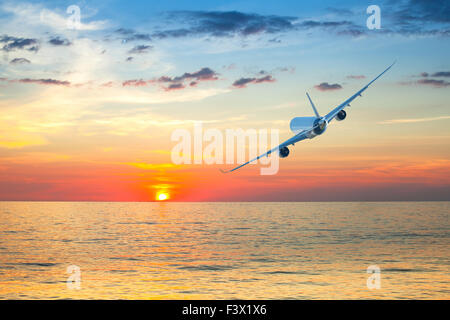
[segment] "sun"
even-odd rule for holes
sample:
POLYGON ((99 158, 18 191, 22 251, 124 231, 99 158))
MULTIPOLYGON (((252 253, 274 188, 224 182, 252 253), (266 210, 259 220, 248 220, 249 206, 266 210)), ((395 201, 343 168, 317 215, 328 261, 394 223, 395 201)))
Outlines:
POLYGON ((160 201, 164 201, 168 199, 169 197, 169 195, 167 193, 161 192, 156 195, 156 200, 160 201))

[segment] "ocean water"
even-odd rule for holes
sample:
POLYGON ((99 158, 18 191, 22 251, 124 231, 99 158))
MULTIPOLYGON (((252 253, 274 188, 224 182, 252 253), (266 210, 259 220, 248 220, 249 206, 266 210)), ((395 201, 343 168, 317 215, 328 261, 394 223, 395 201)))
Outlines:
POLYGON ((320 203, 142 203, 68 202, 0 202, 0 299, 319 299, 450 299, 450 202, 320 203), (373 265, 380 267, 379 289, 367 288, 367 268, 373 265), (67 267, 73 265, 80 267, 79 289, 67 284, 67 267))

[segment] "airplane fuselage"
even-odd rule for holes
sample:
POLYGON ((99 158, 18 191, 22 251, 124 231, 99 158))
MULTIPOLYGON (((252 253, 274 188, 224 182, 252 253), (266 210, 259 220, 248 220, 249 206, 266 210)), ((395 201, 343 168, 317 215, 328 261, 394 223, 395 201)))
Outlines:
POLYGON ((290 124, 290 128, 292 132, 297 134, 303 131, 307 131, 307 136, 310 140, 315 137, 324 133, 328 125, 328 123, 324 117, 316 118, 318 117, 296 117, 291 120, 290 124))

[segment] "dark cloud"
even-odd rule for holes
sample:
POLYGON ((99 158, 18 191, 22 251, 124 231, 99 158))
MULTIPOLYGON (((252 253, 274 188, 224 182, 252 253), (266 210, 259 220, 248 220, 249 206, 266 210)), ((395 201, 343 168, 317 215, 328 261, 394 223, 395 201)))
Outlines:
MULTIPOLYGON (((378 30, 368 30, 364 19, 357 18, 356 22, 349 20, 355 17, 356 12, 346 8, 326 8, 332 15, 341 18, 333 21, 329 18, 319 19, 307 19, 303 20, 298 17, 293 16, 265 15, 235 11, 175 11, 167 13, 163 16, 168 25, 177 25, 177 28, 162 28, 156 32, 146 33, 139 33, 131 29, 121 28, 114 32, 120 35, 124 41, 133 41, 137 40, 148 41, 155 39, 177 38, 193 36, 224 37, 240 36, 244 37, 261 34, 270 34, 274 35, 268 42, 275 43, 280 43, 279 34, 292 31, 321 31, 336 35, 354 37, 358 37, 370 35, 381 35, 400 34, 406 36, 450 36, 450 2, 446 0, 429 1, 425 0, 405 0, 401 2, 388 0, 382 7, 383 16, 382 29, 378 30)), ((361 11, 361 17, 365 17, 365 11, 361 11)))
POLYGON ((170 91, 183 89, 186 87, 181 83, 173 83, 171 84, 167 87, 165 89, 166 91, 170 91))
POLYGON ((193 73, 185 73, 181 76, 177 77, 175 77, 172 81, 178 82, 181 81, 194 79, 198 81, 217 80, 218 80, 218 78, 216 72, 211 69, 207 67, 205 67, 198 71, 193 73))
POLYGON ((185 83, 189 83, 189 86, 193 87, 201 82, 206 81, 213 81, 218 80, 218 74, 213 70, 207 67, 204 67, 198 71, 190 73, 184 73, 183 75, 174 77, 166 76, 162 76, 156 79, 147 81, 150 83, 159 84, 167 91, 187 88, 185 83))
POLYGON ((130 54, 138 54, 147 53, 150 49, 154 48, 152 46, 148 45, 139 45, 137 46, 136 46, 129 51, 127 52, 130 54))
POLYGON ((166 82, 171 82, 173 81, 171 77, 165 76, 160 76, 162 77, 158 78, 159 79, 155 81, 158 82, 163 83, 166 82))
POLYGON ((440 71, 442 72, 437 72, 432 74, 433 77, 450 77, 450 71, 440 71))
POLYGON ((274 82, 275 82, 275 79, 270 75, 268 75, 263 77, 257 78, 241 78, 235 81, 232 85, 237 88, 245 88, 248 84, 255 83, 274 82))
POLYGON ((159 31, 153 34, 154 37, 159 39, 172 38, 187 37, 185 36, 200 34, 204 32, 198 32, 194 30, 182 29, 177 29, 175 30, 171 30, 159 31))
POLYGON ((356 38, 367 34, 365 30, 359 29, 348 29, 346 30, 342 30, 337 32, 338 35, 349 36, 354 37, 356 38))
POLYGON ((363 75, 349 75, 345 78, 350 79, 364 79, 367 78, 363 75))
POLYGON ((352 22, 347 20, 335 21, 325 21, 309 20, 305 20, 296 24, 297 29, 306 31, 317 30, 326 32, 338 35, 355 37, 359 37, 366 34, 367 28, 365 25, 357 25, 352 22))
POLYGON ((166 91, 183 89, 186 88, 185 81, 190 81, 189 86, 194 87, 200 82, 205 81, 213 81, 218 80, 218 74, 213 70, 207 67, 205 67, 196 72, 190 73, 184 73, 183 75, 175 77, 162 76, 155 81, 152 81, 162 84, 166 84, 163 87, 166 91))
POLYGON ((63 81, 52 79, 33 79, 25 78, 23 79, 17 80, 17 82, 25 83, 29 83, 47 85, 56 85, 69 86, 71 82, 67 81, 63 81))
POLYGON ((237 80, 233 83, 233 86, 241 88, 244 88, 247 84, 251 83, 256 79, 254 78, 241 78, 237 80))
POLYGON ((131 62, 133 59, 133 57, 127 57, 126 60, 127 62, 131 62))
POLYGON ((446 87, 450 86, 450 82, 444 80, 428 79, 421 79, 416 82, 419 84, 424 85, 428 85, 439 88, 446 87))
POLYGON ((56 46, 68 46, 72 44, 68 39, 63 39, 59 37, 53 37, 55 38, 51 38, 48 42, 53 45, 56 46))
POLYGON ((388 22, 387 26, 383 27, 387 33, 398 33, 407 36, 450 36, 450 2, 446 0, 435 0, 431 1, 423 0, 411 0, 400 2, 391 0, 386 5, 385 15, 388 22))
POLYGON ((24 58, 15 58, 10 61, 10 64, 27 64, 31 63, 28 59, 24 58))
POLYGON ((116 33, 122 36, 122 40, 125 42, 136 41, 150 41, 152 40, 150 35, 149 34, 139 33, 131 29, 120 28, 120 29, 115 30, 115 34, 116 33))
MULTIPOLYGON (((139 87, 146 86, 150 84, 159 84, 164 90, 168 91, 182 89, 186 88, 187 84, 192 87, 196 86, 198 84, 203 81, 209 81, 218 80, 218 74, 210 68, 205 67, 196 72, 190 73, 184 73, 183 75, 176 77, 162 76, 156 79, 150 80, 139 79, 135 79, 127 80, 122 82, 122 86, 139 87)), ((113 85, 110 81, 109 86, 113 85)))
POLYGON ((37 39, 27 38, 21 38, 10 36, 5 35, 0 37, 0 43, 4 44, 1 50, 6 51, 13 51, 17 49, 22 50, 34 51, 36 52, 39 50, 38 43, 37 39))
POLYGON ((271 75, 266 75, 268 76, 263 76, 265 77, 255 79, 255 83, 272 82, 276 81, 274 80, 276 79, 273 79, 271 75))
MULTIPOLYGON (((398 22, 404 24, 409 24, 413 22, 425 22, 446 23, 450 23, 450 3, 446 0, 435 0, 431 1, 427 0, 411 0, 404 2, 399 6, 394 15, 398 22)), ((395 4, 397 2, 391 1, 395 4)))
POLYGON ((114 31, 117 33, 123 35, 128 35, 136 33, 133 31, 135 30, 130 29, 120 28, 114 31))
POLYGON ((335 28, 343 26, 351 26, 355 25, 352 22, 348 21, 323 21, 307 20, 298 24, 299 27, 306 28, 315 28, 319 27, 324 28, 335 28))
POLYGON ((422 77, 450 77, 450 71, 438 71, 440 72, 435 72, 431 74, 427 72, 423 72, 419 75, 422 77))
MULTIPOLYGON (((445 80, 439 79, 433 79, 432 77, 442 78, 443 77, 450 77, 450 72, 446 71, 440 71, 432 73, 425 72, 419 73, 419 77, 423 78, 416 81, 409 81, 399 82, 400 85, 424 85, 431 86, 437 88, 442 88, 450 86, 450 82, 445 80)), ((417 77, 417 75, 415 75, 411 77, 417 77)))
POLYGON ((328 82, 324 82, 318 85, 314 86, 317 90, 324 91, 338 90, 342 88, 342 86, 336 83, 334 84, 329 84, 328 82))
POLYGON ((268 42, 273 43, 281 43, 282 41, 281 40, 277 38, 272 38, 274 39, 269 39, 268 42))
POLYGON ((180 29, 165 30, 156 32, 152 36, 158 38, 166 38, 171 37, 173 38, 200 35, 209 35, 217 37, 227 37, 235 35, 246 36, 263 33, 275 33, 288 31, 294 29, 296 17, 292 17, 272 15, 265 15, 251 14, 234 11, 176 11, 168 14, 169 21, 179 21, 189 25, 180 29))

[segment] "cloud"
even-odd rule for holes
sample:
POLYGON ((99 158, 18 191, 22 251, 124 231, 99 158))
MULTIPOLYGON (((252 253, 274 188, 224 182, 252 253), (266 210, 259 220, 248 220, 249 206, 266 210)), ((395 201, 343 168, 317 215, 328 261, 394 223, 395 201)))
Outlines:
POLYGON ((443 71, 439 72, 436 72, 431 75, 434 77, 450 77, 450 71, 443 71))
POLYGON ((237 11, 176 11, 168 13, 168 20, 173 21, 180 21, 188 24, 188 26, 181 28, 155 32, 152 36, 159 39, 172 38, 201 35, 208 35, 218 37, 228 37, 238 35, 244 37, 257 34, 266 33, 276 33, 289 31, 295 29, 295 25, 296 17, 292 17, 272 15, 263 15, 239 12, 237 11))
POLYGON ((409 5, 416 9, 412 14, 407 15, 409 8, 395 3, 390 6, 387 21, 382 30, 377 30, 373 32, 368 32, 365 23, 351 21, 347 19, 354 16, 351 10, 345 9, 328 8, 327 11, 332 12, 331 16, 347 17, 341 20, 330 20, 330 13, 323 18, 301 20, 298 16, 265 15, 235 11, 171 11, 161 17, 169 25, 179 25, 177 28, 162 27, 158 30, 147 33, 139 33, 132 29, 122 28, 116 29, 115 33, 120 35, 123 41, 152 41, 156 39, 161 39, 205 36, 218 38, 225 37, 246 37, 263 34, 276 35, 267 40, 272 43, 280 43, 279 34, 294 31, 309 31, 316 30, 342 36, 348 36, 356 38, 369 35, 377 35, 398 34, 406 36, 416 35, 427 36, 450 36, 450 26, 435 25, 429 26, 425 21, 439 21, 444 24, 448 23, 448 19, 444 19, 448 6, 445 2, 439 2, 439 8, 435 8, 426 1, 410 0, 409 5), (421 7, 425 7, 427 14, 423 15, 419 13, 421 7), (424 22, 418 25, 418 21, 424 22))
MULTIPOLYGON (((441 88, 450 86, 450 82, 445 80, 439 79, 433 79, 430 77, 435 77, 439 78, 446 77, 450 77, 450 72, 446 71, 441 71, 437 72, 431 73, 425 72, 419 73, 419 77, 423 78, 417 81, 409 81, 399 82, 399 84, 404 85, 414 85, 412 84, 421 85, 427 85, 432 86, 437 88, 441 88)), ((418 77, 416 76, 411 76, 414 77, 418 77)))
POLYGON ((151 80, 148 82, 162 84, 167 86, 163 86, 164 90, 168 91, 182 89, 186 88, 185 82, 190 81, 189 85, 192 87, 196 86, 199 82, 206 81, 213 81, 218 80, 218 74, 213 70, 207 67, 204 67, 198 71, 191 73, 184 73, 183 75, 175 77, 163 76, 155 80, 151 80))
POLYGON ((167 91, 178 90, 183 89, 186 87, 181 83, 174 83, 172 84, 171 84, 167 87, 164 89, 167 91))
POLYGON ((72 44, 68 39, 62 39, 59 37, 53 37, 55 38, 51 38, 48 42, 53 45, 56 46, 68 46, 72 44))
POLYGON ((422 77, 430 77, 428 76, 435 77, 450 77, 450 71, 438 71, 440 72, 436 72, 430 75, 428 72, 423 72, 419 75, 422 77))
POLYGON ((349 75, 345 78, 350 79, 364 79, 367 77, 363 75, 349 75))
POLYGON ((27 64, 31 63, 28 59, 24 58, 15 58, 10 61, 10 64, 15 64, 13 65, 20 64, 27 64))
POLYGON ((450 5, 448 1, 444 0, 427 1, 425 0, 408 0, 410 1, 397 2, 391 1, 388 5, 388 9, 384 12, 388 12, 387 16, 390 23, 384 28, 386 33, 395 33, 407 36, 442 36, 446 37, 450 36, 450 5))
POLYGON ((347 29, 349 30, 345 30, 339 31, 337 33, 338 35, 351 36, 356 38, 361 36, 366 35, 366 32, 359 29, 347 29))
POLYGON ((326 32, 344 36, 360 37, 366 34, 367 29, 365 25, 358 25, 348 20, 332 21, 305 20, 304 21, 297 23, 296 26, 297 29, 306 31, 310 31, 314 29, 326 32))
POLYGON ((138 80, 128 80, 123 82, 122 85, 123 86, 133 86, 137 87, 141 86, 145 86, 147 85, 147 81, 142 80, 144 79, 140 79, 138 80))
POLYGON ((439 120, 450 119, 450 116, 440 116, 438 117, 421 118, 401 119, 386 120, 378 123, 381 124, 388 124, 407 123, 411 123, 426 122, 435 121, 439 120))
POLYGON ((184 73, 182 76, 173 78, 173 81, 182 81, 187 80, 194 79, 198 81, 217 80, 218 80, 217 73, 211 69, 207 67, 205 67, 198 71, 193 73, 184 73))
POLYGON ((450 86, 450 82, 444 80, 428 79, 421 79, 417 81, 418 84, 425 85, 430 85, 439 88, 450 86))
POLYGON ((128 80, 123 82, 121 86, 145 86, 149 84, 160 84, 165 91, 169 91, 182 89, 186 88, 185 82, 189 82, 189 86, 194 87, 200 82, 205 81, 213 81, 218 80, 218 74, 213 70, 207 67, 204 67, 198 71, 191 73, 184 73, 183 75, 174 77, 166 76, 162 76, 156 79, 150 80, 145 80, 141 79, 137 80, 128 80))
POLYGON ((138 33, 135 31, 131 29, 120 28, 114 31, 116 33, 122 36, 122 40, 125 42, 138 41, 150 41, 152 40, 150 35, 148 34, 138 33))
MULTIPOLYGON (((133 79, 122 81, 122 87, 142 87, 151 84, 160 84, 165 91, 177 90, 178 89, 182 89, 187 88, 186 81, 190 87, 196 87, 200 82, 207 81, 213 81, 218 80, 218 74, 213 70, 207 67, 195 72, 189 73, 184 73, 183 75, 175 77, 163 76, 157 79, 148 80, 140 79, 133 79)), ((4 77, 0 77, 0 81, 4 81, 12 83, 30 83, 46 85, 54 85, 78 87, 92 82, 73 84, 69 81, 50 79, 33 79, 29 78, 19 79, 9 79, 4 77)), ((26 59, 22 58, 17 58, 10 62, 11 64, 28 63, 30 62, 26 59)), ((112 87, 113 83, 114 82, 111 81, 98 84, 99 87, 112 87)), ((265 79, 259 79, 259 81, 263 81, 265 79)), ((126 60, 131 60, 130 57, 126 60)))
POLYGON ((396 21, 406 25, 413 23, 425 22, 446 23, 450 23, 450 4, 445 0, 436 0, 432 1, 422 0, 410 0, 402 3, 398 8, 395 13, 396 21))
MULTIPOLYGON (((167 13, 166 18, 171 24, 178 23, 182 24, 180 28, 162 30, 152 33, 150 38, 155 39, 177 38, 193 36, 228 37, 238 36, 245 37, 264 34, 274 35, 299 30, 308 31, 315 29, 333 33, 358 37, 366 33, 366 25, 358 25, 348 20, 332 21, 305 20, 301 21, 298 17, 290 16, 268 15, 263 15, 252 13, 245 13, 237 11, 175 11, 167 13)), ((270 43, 279 43, 282 41, 275 36, 268 40, 270 43)), ((132 35, 132 30, 123 29, 122 32, 128 32, 132 35)))
POLYGON ((0 37, 0 43, 4 44, 1 50, 8 52, 10 51, 19 50, 24 50, 33 51, 37 52, 39 50, 38 43, 37 39, 29 38, 21 38, 12 36, 4 35, 0 37))
POLYGON ((351 26, 355 25, 352 22, 348 21, 322 21, 310 20, 306 20, 298 24, 299 27, 304 28, 315 28, 319 27, 324 28, 335 28, 343 26, 351 26))
POLYGON ((56 85, 69 86, 71 82, 67 81, 63 81, 52 79, 33 79, 25 78, 23 79, 17 80, 17 82, 24 83, 30 83, 46 85, 56 85))
POLYGON ((154 48, 152 46, 148 45, 140 45, 136 46, 127 52, 130 54, 140 54, 147 53, 150 49, 154 48))
POLYGON ((248 84, 255 83, 273 82, 277 81, 270 75, 268 75, 263 77, 257 78, 241 78, 235 81, 232 85, 237 88, 245 88, 248 84))
POLYGON ((318 85, 314 86, 317 90, 323 91, 327 91, 338 90, 342 88, 342 86, 336 83, 334 84, 329 84, 328 82, 324 82, 318 85))
POLYGON ((52 79, 32 79, 28 78, 18 79, 14 79, 0 78, 0 81, 16 82, 20 83, 33 84, 50 85, 69 86, 72 84, 68 81, 64 81, 52 79))

